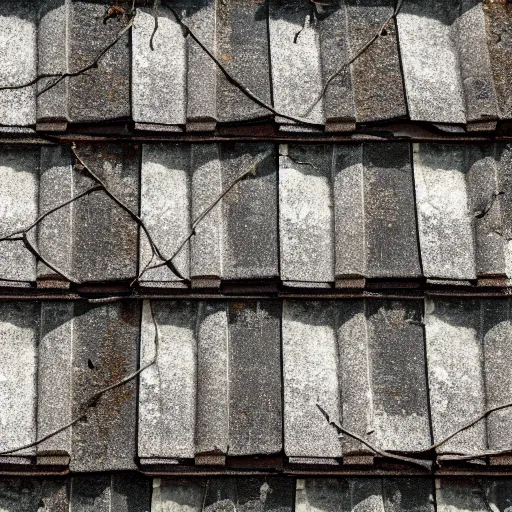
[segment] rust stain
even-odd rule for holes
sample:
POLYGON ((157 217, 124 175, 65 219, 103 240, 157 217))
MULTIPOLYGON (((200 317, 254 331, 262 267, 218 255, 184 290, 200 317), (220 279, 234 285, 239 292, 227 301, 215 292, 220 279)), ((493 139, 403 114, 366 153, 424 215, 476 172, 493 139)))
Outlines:
POLYGON ((402 394, 400 390, 393 388, 383 388, 382 390, 383 392, 394 396, 395 398, 400 399, 402 396, 402 394))
POLYGON ((231 310, 238 311, 236 310, 241 310, 245 308, 245 304, 243 303, 231 303, 230 306, 231 310))

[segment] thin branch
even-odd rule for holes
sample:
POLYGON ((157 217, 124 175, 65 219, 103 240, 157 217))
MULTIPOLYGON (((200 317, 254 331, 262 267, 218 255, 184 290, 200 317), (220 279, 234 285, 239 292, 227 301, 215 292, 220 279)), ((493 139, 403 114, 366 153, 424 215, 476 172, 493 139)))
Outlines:
POLYGON ((33 442, 11 449, 0 452, 0 456, 12 454, 16 452, 34 447, 62 432, 66 430, 82 420, 86 419, 88 409, 96 404, 103 395, 112 390, 122 386, 133 380, 148 368, 157 362, 160 339, 159 327, 156 321, 151 301, 150 304, 150 310, 155 330, 155 336, 154 340, 155 348, 155 355, 151 361, 136 371, 128 375, 122 379, 114 383, 103 388, 94 394, 80 407, 81 412, 70 421, 64 425, 54 430, 48 434, 40 438, 33 442))
MULTIPOLYGON (((468 429, 486 417, 493 412, 512 407, 512 402, 508 402, 488 409, 453 432, 439 441, 435 443, 428 448, 418 453, 431 451, 435 450, 444 444, 457 435, 464 431, 468 429)), ((476 458, 472 456, 471 458, 476 458)))
POLYGON ((118 41, 122 38, 124 34, 130 30, 133 26, 134 17, 132 18, 126 27, 125 27, 119 32, 117 36, 112 42, 99 52, 95 59, 89 64, 77 71, 64 73, 59 76, 59 78, 45 87, 40 91, 37 92, 37 96, 41 95, 45 92, 54 87, 66 77, 73 77, 81 75, 94 68, 97 68, 100 60, 110 49, 116 45, 118 41))
MULTIPOLYGON (((82 169, 86 170, 93 179, 102 186, 105 192, 109 197, 132 217, 143 230, 147 238, 153 252, 162 260, 166 260, 154 241, 147 227, 141 217, 140 217, 135 213, 120 199, 107 188, 105 184, 97 174, 93 172, 90 168, 77 153, 75 143, 73 143, 72 148, 73 154, 77 159, 82 169)), ((181 280, 187 283, 188 281, 171 262, 172 258, 165 263, 176 276, 181 280)))
POLYGON ((92 62, 91 62, 77 71, 71 72, 47 74, 42 74, 37 76, 33 79, 23 84, 17 85, 0 86, 0 91, 5 90, 13 90, 25 88, 37 84, 41 79, 48 78, 57 78, 55 80, 46 86, 40 91, 36 92, 38 96, 51 89, 64 79, 68 77, 75 77, 81 75, 94 68, 97 68, 100 61, 103 57, 123 36, 127 32, 133 27, 134 17, 133 15, 126 27, 121 30, 113 41, 99 52, 92 62))
POLYGON ((255 174, 259 165, 272 154, 271 149, 262 155, 259 159, 250 166, 241 174, 228 186, 224 189, 218 197, 193 221, 191 230, 188 234, 182 241, 171 257, 167 260, 151 266, 147 265, 137 278, 138 281, 145 272, 167 265, 176 257, 190 239, 195 235, 197 227, 203 220, 232 189, 237 184, 248 176, 255 174))
POLYGON ((37 247, 35 243, 29 240, 27 233, 23 233, 23 242, 25 246, 35 257, 52 270, 57 274, 63 277, 69 281, 74 284, 81 284, 81 281, 78 280, 69 275, 64 271, 49 261, 42 255, 40 251, 37 247))
POLYGON ((0 242, 5 241, 11 240, 15 240, 12 236, 18 235, 22 235, 26 233, 39 224, 43 219, 59 210, 64 207, 84 196, 88 195, 96 191, 102 190, 105 188, 101 185, 96 185, 62 203, 47 211, 38 217, 33 223, 26 227, 15 231, 7 235, 0 237, 0 242))
POLYGON ((303 125, 312 126, 322 126, 318 123, 315 123, 301 118, 288 115, 279 111, 263 100, 230 74, 224 66, 191 30, 182 20, 174 9, 167 0, 164 0, 164 3, 171 12, 180 26, 184 29, 184 36, 189 35, 211 59, 226 77, 228 81, 238 88, 247 97, 257 104, 275 115, 295 122, 303 125))
POLYGON ((159 25, 158 24, 158 11, 160 4, 161 0, 154 0, 153 3, 153 9, 154 27, 150 40, 150 48, 153 52, 154 48, 154 38, 158 29, 159 25))
POLYGON ((420 466, 425 469, 431 471, 433 467, 432 461, 430 461, 413 458, 397 455, 380 449, 376 447, 362 437, 348 430, 331 420, 327 412, 317 403, 316 405, 328 423, 337 430, 338 434, 344 434, 362 443, 375 453, 385 458, 389 458, 408 463, 420 466))
POLYGON ((310 113, 320 100, 322 99, 331 83, 344 70, 366 52, 381 35, 384 30, 388 25, 392 21, 396 18, 402 7, 404 0, 398 0, 394 11, 384 22, 374 36, 370 39, 349 59, 341 64, 339 68, 328 77, 321 91, 310 106, 308 108, 303 115, 306 116, 310 113))
POLYGON ((491 199, 488 203, 484 208, 483 210, 478 211, 474 212, 474 217, 479 219, 484 217, 491 209, 499 196, 504 194, 503 190, 498 192, 493 192, 491 199))

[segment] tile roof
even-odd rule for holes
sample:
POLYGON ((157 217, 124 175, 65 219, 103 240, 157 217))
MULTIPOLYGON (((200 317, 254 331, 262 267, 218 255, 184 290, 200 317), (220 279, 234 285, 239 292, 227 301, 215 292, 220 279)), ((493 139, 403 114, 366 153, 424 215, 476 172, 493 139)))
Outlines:
MULTIPOLYGON (((488 409, 506 403, 510 392, 508 352, 511 330, 510 299, 429 299, 423 313, 420 301, 367 299, 315 301, 237 300, 206 301, 163 301, 145 302, 142 314, 137 301, 91 304, 84 301, 0 302, 1 342, 5 356, 0 363, 1 385, 0 404, 5 411, 0 452, 27 444, 74 420, 94 393, 143 367, 138 388, 134 381, 112 390, 87 411, 87 421, 81 421, 37 446, 0 457, 2 465, 32 464, 66 466, 77 472, 136 469, 136 460, 149 469, 185 463, 224 465, 226 457, 260 457, 285 454, 292 464, 335 464, 372 451, 347 435, 340 438, 318 408, 318 404, 333 420, 385 452, 415 453, 424 451, 488 409)), ((467 454, 510 449, 506 427, 511 411, 499 410, 436 449, 442 459, 458 453, 467 454)))
MULTIPOLYGON (((299 117, 329 131, 351 130, 359 123, 401 119, 451 125, 467 125, 468 129, 490 129, 497 120, 511 119, 508 34, 511 22, 509 9, 500 2, 457 0, 429 2, 406 0, 398 15, 353 63, 332 80, 324 97, 312 108, 312 99, 319 96, 329 77, 362 48, 394 12, 394 1, 363 2, 354 0, 335 0, 326 7, 303 0, 242 3, 210 0, 182 0, 171 5, 202 43, 216 56, 228 72, 263 101, 287 116, 299 117)), ((43 75, 38 85, 0 92, 0 112, 4 126, 34 126, 36 122, 109 122, 115 120, 133 120, 141 130, 212 130, 216 123, 237 122, 275 117, 270 111, 248 98, 227 78, 191 37, 187 37, 170 10, 163 4, 159 10, 159 27, 150 46, 154 23, 151 9, 138 8, 132 35, 125 33, 89 72, 65 78, 48 90, 44 90, 54 79, 44 75, 78 71, 94 61, 99 52, 114 40, 128 21, 128 15, 114 17, 104 23, 105 7, 95 1, 38 0, 36 9, 31 1, 11 2, 4 0, 0 5, 0 21, 5 35, 1 60, 0 85, 18 85, 43 75), (7 44, 9 34, 17 33, 16 44, 7 44)), ((277 115, 278 122, 285 131, 295 122, 277 115)))
POLYGON ((62 279, 80 283, 109 281, 132 282, 139 273, 143 287, 186 287, 189 278, 193 287, 218 287, 221 281, 256 279, 281 280, 285 286, 318 287, 364 286, 364 279, 418 279, 423 276, 432 282, 473 282, 477 279, 512 278, 510 247, 510 200, 511 144, 460 145, 392 143, 286 145, 242 142, 213 144, 168 143, 139 145, 127 143, 80 144, 75 151, 108 190, 97 190, 98 183, 74 157, 68 146, 5 146, 0 152, 0 196, 6 212, 0 219, 2 235, 29 226, 40 216, 68 201, 67 205, 48 215, 27 236, 53 270, 35 260, 34 252, 21 240, 0 242, 0 280, 5 284, 27 285, 36 280, 55 279, 60 271, 62 279), (166 265, 141 271, 164 260, 154 255, 146 234, 137 224, 138 212, 163 258, 173 258, 178 274, 166 265), (255 174, 237 180, 251 169, 255 174))
POLYGON ((506 0, 253 0, 163 0, 117 0, 104 6, 99 0, 0 0, 0 351, 0 510, 11 512, 294 512, 399 512, 507 511, 511 507, 510 376, 511 194, 511 9, 506 0))

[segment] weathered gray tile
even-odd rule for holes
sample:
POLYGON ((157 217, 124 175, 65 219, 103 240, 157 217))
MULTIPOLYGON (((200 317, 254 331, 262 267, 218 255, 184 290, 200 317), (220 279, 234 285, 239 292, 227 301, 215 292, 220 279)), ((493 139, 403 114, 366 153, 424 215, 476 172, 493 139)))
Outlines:
POLYGON ((491 62, 500 115, 502 119, 512 119, 512 41, 509 34, 512 30, 512 14, 508 5, 498 2, 485 2, 483 8, 485 16, 487 37, 487 41, 491 62))
MULTIPOLYGON (((131 216, 104 193, 94 193, 76 200, 73 204, 73 276, 82 281, 122 280, 132 279, 136 276, 138 226, 131 216)), ((140 153, 134 145, 118 143, 80 145, 76 151, 85 164, 105 183, 106 187, 134 213, 139 213, 139 165, 140 153)), ((96 184, 90 177, 87 171, 74 167, 74 191, 75 195, 96 184)))
POLYGON ((359 478, 348 478, 341 480, 329 479, 325 480, 315 479, 308 479, 297 482, 296 505, 297 512, 311 512, 315 510, 320 510, 325 512, 338 510, 342 511, 363 510, 369 512, 384 512, 384 499, 381 479, 359 478))
POLYGON ((462 478, 452 479, 442 478, 436 480, 436 507, 439 512, 459 512, 468 511, 481 512, 488 511, 491 507, 487 494, 487 480, 461 479, 462 478))
POLYGON ((69 512, 70 500, 70 479, 51 479, 47 478, 42 481, 38 497, 39 499, 38 506, 42 508, 42 512, 69 512))
POLYGON ((150 512, 151 504, 151 479, 139 474, 128 473, 126 474, 112 474, 111 479, 111 502, 109 511, 116 512, 150 512))
POLYGON ((500 233, 504 240, 505 266, 507 277, 512 276, 512 203, 511 199, 512 195, 512 144, 497 144, 497 154, 496 158, 498 167, 500 187, 498 191, 503 192, 502 196, 498 197, 502 224, 500 233))
POLYGON ((73 512, 91 512, 92 510, 99 512, 111 512, 111 476, 108 474, 95 475, 93 479, 90 475, 74 476, 71 481, 71 501, 70 505, 73 512))
POLYGON ((421 274, 419 259, 414 204, 413 175, 410 162, 409 145, 404 143, 384 144, 370 144, 359 145, 338 145, 334 146, 333 165, 335 229, 336 237, 336 268, 335 273, 337 278, 360 276, 373 277, 415 277, 421 274))
POLYGON ((221 145, 222 178, 223 190, 230 186, 240 175, 255 166, 255 174, 243 180, 233 187, 223 200, 224 229, 223 238, 223 278, 228 279, 269 278, 278 276, 277 221, 277 160, 273 145, 268 143, 236 143, 234 147, 227 144, 221 145))
POLYGON ((54 479, 48 478, 42 479, 22 477, 4 478, 0 479, 0 511, 5 512, 69 512, 68 487, 68 479, 54 479))
MULTIPOLYGON (((37 71, 38 75, 49 74, 62 74, 68 71, 67 64, 67 51, 69 34, 67 30, 68 24, 68 14, 69 4, 68 0, 39 0, 39 19, 37 43, 38 55, 38 66, 37 71)), ((65 78, 44 92, 48 86, 56 81, 56 77, 41 79, 38 83, 37 90, 41 92, 37 97, 37 122, 49 120, 54 121, 58 120, 69 121, 68 102, 68 86, 69 78, 65 78)))
POLYGON ((383 491, 386 510, 400 510, 406 512, 435 512, 435 507, 434 488, 433 481, 429 478, 383 478, 383 491))
POLYGON ((189 480, 155 479, 153 485, 152 512, 198 512, 202 510, 209 512, 219 512, 229 510, 233 510, 261 512, 265 510, 272 512, 291 512, 293 504, 293 479, 274 477, 221 477, 204 480, 189 480))
MULTIPOLYGON (((426 347, 430 396, 430 408, 434 442, 438 442, 484 411, 485 407, 485 397, 483 367, 483 350, 480 339, 480 311, 478 302, 474 299, 461 301, 451 300, 428 300, 425 306, 426 312, 425 325, 426 347)), ((447 442, 437 449, 440 453, 458 451, 469 453, 485 450, 487 446, 485 422, 479 422, 447 442)))
MULTIPOLYGON (((72 122, 105 121, 129 117, 131 113, 130 104, 130 59, 129 35, 127 32, 100 60, 97 67, 69 80, 69 117, 72 122)), ((104 23, 105 8, 103 0, 70 0, 68 21, 69 41, 67 49, 69 72, 76 72, 94 61, 100 51, 115 40, 118 34, 126 25, 127 19, 122 16, 113 18, 104 23)))
MULTIPOLYGON (((337 303, 338 324, 339 368, 343 416, 342 420, 347 429, 366 436, 370 442, 387 450, 416 451, 426 448, 430 445, 430 435, 426 384, 424 342, 421 326, 410 323, 420 321, 420 303, 403 303, 396 301, 345 301, 337 303)), ((347 436, 344 441, 344 453, 367 449, 347 436)))
MULTIPOLYGON (((268 302, 230 303, 228 316, 226 302, 176 302, 154 302, 153 307, 161 336, 157 363, 146 370, 140 377, 139 414, 139 455, 147 463, 159 459, 193 458, 197 454, 257 455, 279 452, 281 447, 280 309, 278 303, 268 302)), ((149 304, 145 304, 143 320, 141 366, 153 359, 155 330, 149 304)))
MULTIPOLYGON (((219 154, 219 148, 217 144, 196 144, 191 147, 191 167, 192 171, 191 182, 192 195, 191 202, 191 223, 198 219, 215 202, 222 192, 222 175, 219 154)), ((222 228, 223 224, 222 209, 222 204, 218 203, 197 226, 191 241, 190 271, 191 277, 202 278, 219 279, 222 275, 222 228)))
POLYGON ((0 510, 7 512, 32 512, 37 511, 41 500, 41 484, 36 479, 24 478, 5 478, 0 481, 0 510))
MULTIPOLYGON (((137 369, 139 337, 140 307, 136 302, 121 302, 98 305, 79 302, 75 304, 73 328, 73 415, 78 414, 82 405, 97 391, 126 377, 137 369)), ((102 396, 96 406, 89 409, 86 421, 74 425, 72 435, 72 446, 73 454, 70 467, 74 471, 92 471, 134 469, 136 434, 136 382, 133 380, 102 396)))
POLYGON ((153 488, 151 504, 151 512, 197 512, 202 511, 205 492, 204 487, 205 483, 200 481, 164 480, 156 477, 153 481, 153 488))
POLYGON ((461 13, 455 23, 454 29, 456 30, 462 83, 465 99, 466 117, 468 122, 474 122, 498 118, 499 113, 486 34, 486 30, 483 3, 476 0, 461 0, 461 13))
MULTIPOLYGON (((338 70, 344 62, 348 61, 351 56, 348 28, 347 11, 344 0, 337 0, 329 5, 325 5, 316 10, 317 24, 320 42, 320 56, 322 72, 322 85, 324 85, 329 77, 338 70)), ((336 123, 348 123, 353 126, 356 117, 353 88, 352 67, 348 66, 337 77, 330 82, 323 99, 324 118, 328 128, 330 123, 335 129, 336 123)))
MULTIPOLYGON (((24 228, 36 220, 38 213, 38 185, 39 163, 39 150, 35 147, 15 147, 5 146, 0 149, 0 236, 5 236, 16 230, 24 228)), ((26 249, 23 241, 1 241, 0 246, 0 281, 30 282, 36 280, 36 261, 34 255, 26 249)), ((33 231, 30 236, 30 240, 34 240, 33 231)))
POLYGON ((281 304, 273 301, 259 301, 257 302, 230 302, 229 308, 229 455, 241 455, 272 454, 282 451, 282 431, 281 346, 281 304))
POLYGON ((476 270, 478 277, 506 275, 505 248, 506 241, 503 222, 503 208, 508 202, 508 193, 507 196, 501 182, 499 165, 495 155, 495 148, 491 146, 472 146, 467 149, 469 163, 467 176, 468 190, 470 198, 471 209, 474 219, 476 270))
MULTIPOLYGON (((192 38, 188 36, 187 41, 187 123, 194 123, 215 122, 217 118, 217 78, 218 68, 212 60, 192 38)), ((217 19, 216 18, 216 10, 217 0, 191 0, 188 4, 186 23, 208 49, 215 49, 217 19)))
POLYGON ((376 478, 353 477, 341 479, 309 478, 303 480, 297 480, 297 487, 295 505, 297 512, 331 512, 338 511, 349 512, 356 511, 377 512, 382 511, 433 512, 434 508, 432 494, 433 488, 431 480, 426 478, 376 478))
POLYGON ((343 499, 347 489, 346 482, 339 479, 331 478, 309 478, 305 479, 298 479, 296 484, 295 503, 295 508, 296 512, 324 512, 339 511, 343 510, 343 499))
MULTIPOLYGON (((336 371, 339 375, 341 422, 349 430, 368 437, 371 442, 376 436, 376 404, 373 396, 371 366, 372 355, 370 342, 367 327, 367 302, 359 300, 360 301, 345 301, 337 309, 336 330, 338 358, 336 371)), ((345 435, 341 441, 344 453, 356 452, 367 449, 358 442, 345 435)))
MULTIPOLYGON (((141 180, 141 217, 150 232, 153 239, 165 258, 169 258, 174 255, 191 229, 190 208, 191 199, 190 186, 190 144, 158 144, 143 146, 141 180)), ((146 285, 180 280, 168 267, 164 266, 145 273, 142 279, 146 285)), ((175 266, 182 275, 188 277, 189 273, 189 244, 188 241, 172 261, 175 266)), ((139 273, 143 270, 151 260, 152 252, 145 233, 140 230, 140 254, 139 273)), ((161 263, 156 254, 152 264, 161 263)))
MULTIPOLYGON (((73 197, 73 182, 71 158, 71 153, 68 146, 41 147, 41 158, 39 178, 39 211, 40 215, 45 213, 69 200, 73 197)), ((42 220, 37 229, 39 250, 44 258, 57 269, 63 271, 67 276, 72 276, 73 205, 69 204, 51 214, 42 220)), ((38 277, 57 277, 56 272, 48 267, 44 263, 38 262, 38 277)))
POLYGON ((332 304, 325 302, 316 302, 284 301, 282 327, 284 402, 284 430, 285 454, 290 457, 342 457, 342 445, 335 430, 327 422, 317 407, 317 403, 329 413, 334 421, 338 421, 341 413, 336 330, 333 308, 332 304))
POLYGON ((279 229, 280 251, 280 274, 283 281, 323 283, 334 281, 334 226, 332 182, 332 146, 328 145, 316 146, 282 145, 279 158, 279 229))
POLYGON ((195 443, 195 453, 217 453, 226 454, 229 446, 229 347, 227 307, 226 302, 201 302, 198 307, 197 332, 197 401, 195 443))
MULTIPOLYGON (((377 446, 384 446, 387 451, 417 451, 426 449, 431 443, 428 409, 427 378, 425 370, 425 354, 423 330, 421 324, 421 302, 381 301, 367 300, 366 304, 368 347, 367 370, 370 376, 374 427, 375 433, 370 437, 377 446)), ((350 380, 342 391, 342 393, 355 384, 350 380)), ((342 309, 343 301, 337 308, 342 309)), ((340 371, 344 371, 343 364, 340 371)))
POLYGON ((467 169, 466 162, 466 151, 463 146, 424 144, 414 144, 414 170, 419 236, 424 276, 432 278, 463 279, 476 279, 473 219, 470 209, 466 178, 467 169))
POLYGON ((490 479, 481 480, 485 487, 487 499, 491 507, 500 510, 505 510, 511 506, 512 502, 512 482, 510 478, 488 478, 490 479))
POLYGON ((418 451, 430 446, 430 436, 425 368, 424 340, 421 326, 414 324, 420 321, 420 304, 395 301, 352 301, 307 302, 285 301, 283 313, 283 352, 285 419, 285 450, 287 455, 297 457, 335 457, 368 449, 346 436, 340 439, 335 430, 317 408, 317 403, 328 413, 331 419, 385 450, 418 451))
MULTIPOLYGON (((217 2, 217 56, 229 73, 266 103, 271 104, 268 39, 267 7, 259 2, 217 2)), ((217 70, 217 115, 219 121, 237 121, 270 115, 268 110, 256 104, 231 83, 220 70, 217 70)))
MULTIPOLYGON (((396 27, 392 21, 385 29, 386 33, 382 35, 352 64, 352 71, 355 105, 358 122, 367 122, 404 117, 407 113, 403 83, 398 52, 396 27)), ((383 23, 393 12, 395 5, 394 0, 363 1, 357 0, 347 0, 348 34, 350 42, 350 56, 355 55, 368 40, 370 34, 376 33, 383 23)))
MULTIPOLYGON (((41 323, 40 336, 38 344, 38 382, 37 395, 38 399, 37 422, 37 430, 38 438, 42 438, 72 420, 72 386, 71 377, 73 369, 72 363, 73 337, 73 320, 74 306, 72 302, 52 302, 46 301, 41 303, 41 323)), ((37 455, 50 455, 64 452, 72 456, 71 439, 71 429, 67 429, 37 446, 37 455)))
POLYGON ((364 176, 363 159, 363 147, 360 143, 356 145, 338 145, 334 146, 333 165, 334 207, 335 227, 335 277, 366 276, 367 266, 365 232, 364 176))
POLYGON ((240 510, 244 512, 254 511, 259 512, 266 510, 274 512, 291 512, 293 504, 293 480, 277 477, 244 477, 240 478, 216 478, 211 480, 206 492, 204 505, 207 512, 219 512, 227 510, 240 510))
MULTIPOLYGON (((27 83, 34 79, 37 74, 37 50, 36 46, 37 8, 31 0, 22 0, 14 2, 8 0, 1 0, 0 8, 0 86, 15 86, 27 83)), ((0 91, 0 124, 10 126, 27 126, 34 125, 36 120, 36 107, 35 86, 0 91)))
POLYGON ((421 275, 417 241, 413 183, 409 144, 405 143, 395 143, 391 144, 363 144, 365 220, 364 236, 366 240, 367 262, 367 276, 376 277, 412 277, 421 275))
POLYGON ((132 39, 132 117, 135 122, 163 124, 177 124, 184 125, 186 120, 187 98, 187 64, 186 57, 187 41, 180 26, 172 13, 164 6, 160 6, 158 16, 158 28, 153 39, 153 49, 149 46, 155 23, 152 8, 138 9, 132 39))
POLYGON ((403 4, 397 19, 404 78, 409 113, 411 120, 439 123, 466 123, 464 98, 461 79, 457 47, 453 38, 454 29, 452 27, 459 13, 459 0, 438 0, 427 2, 420 0, 412 0, 403 4))
MULTIPOLYGON (((323 87, 322 68, 320 57, 320 40, 316 24, 315 7, 305 0, 272 0, 269 4, 269 26, 273 99, 277 110, 291 116, 303 117, 309 121, 320 124, 324 124, 323 101, 318 102, 310 112, 306 112, 323 87)), ((290 121, 280 119, 286 123, 290 121)))
POLYGON ((132 474, 128 475, 96 475, 75 476, 71 478, 5 478, 0 481, 0 506, 2 511, 9 512, 77 512, 150 512, 150 479, 132 474))
MULTIPOLYGON (((512 364, 510 357, 512 346, 512 326, 510 312, 510 301, 506 299, 492 300, 482 300, 480 304, 481 312, 481 340, 484 357, 486 404, 486 408, 491 408, 507 403, 512 391, 512 382, 510 369, 512 364)), ((508 449, 510 445, 510 440, 507 434, 507 427, 512 417, 512 412, 510 408, 491 413, 487 418, 488 445, 489 449, 494 450, 508 449)))
POLYGON ((138 454, 142 458, 193 458, 195 453, 195 430, 197 385, 196 381, 197 355, 197 342, 194 334, 198 303, 179 301, 173 302, 154 302, 151 307, 148 302, 144 303, 141 338, 141 367, 152 361, 155 355, 155 329, 151 312, 152 307, 159 330, 160 338, 157 361, 140 375, 139 404, 138 454))
MULTIPOLYGON (((36 421, 37 391, 37 347, 39 332, 39 304, 32 302, 2 302, 0 306, 0 347, 2 355, 0 370, 0 408, 3 412, 0 427, 0 451, 12 449, 35 441, 37 428, 36 421)), ((13 453, 14 457, 8 456, 12 461, 19 458, 19 462, 23 463, 22 457, 30 456, 35 454, 35 446, 13 453)))

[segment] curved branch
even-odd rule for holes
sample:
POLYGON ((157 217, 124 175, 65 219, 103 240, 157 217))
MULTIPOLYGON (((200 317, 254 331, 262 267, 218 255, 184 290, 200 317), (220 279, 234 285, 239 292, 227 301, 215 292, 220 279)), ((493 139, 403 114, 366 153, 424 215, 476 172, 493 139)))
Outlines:
POLYGON ((78 70, 73 72, 41 74, 37 76, 33 79, 23 84, 16 85, 0 86, 0 91, 21 89, 35 85, 42 79, 47 78, 55 78, 57 79, 46 86, 41 90, 37 92, 37 97, 55 86, 64 79, 68 77, 75 77, 85 73, 91 69, 96 68, 103 57, 123 36, 127 32, 133 27, 134 15, 130 20, 127 26, 122 29, 117 35, 115 39, 99 52, 92 62, 78 70))
POLYGON ((376 447, 362 437, 350 431, 331 420, 327 412, 317 403, 316 405, 328 423, 337 430, 339 434, 344 434, 362 443, 375 453, 385 458, 389 458, 408 463, 417 465, 429 471, 431 471, 433 467, 432 461, 418 459, 394 454, 380 449, 376 447))
POLYGON ((249 175, 255 175, 258 166, 267 158, 272 154, 271 150, 266 152, 254 163, 245 171, 236 178, 230 185, 226 187, 216 199, 193 221, 191 230, 168 260, 162 262, 151 266, 147 265, 137 278, 138 281, 145 272, 167 265, 176 257, 190 239, 195 235, 195 231, 197 227, 202 221, 213 209, 233 188, 237 184, 249 175))
POLYGON ((341 72, 358 59, 361 55, 365 53, 368 49, 381 35, 383 31, 391 21, 395 19, 402 7, 404 0, 398 0, 394 11, 384 22, 374 36, 370 39, 349 59, 340 65, 341 66, 328 77, 321 91, 310 106, 308 108, 303 115, 308 115, 321 99, 322 99, 331 83, 341 72))
POLYGON ((296 122, 296 123, 308 126, 322 126, 321 124, 312 122, 301 118, 285 114, 279 111, 263 100, 250 90, 238 80, 231 75, 224 66, 191 30, 182 20, 174 9, 167 0, 164 0, 164 3, 171 12, 180 26, 183 28, 185 36, 189 35, 211 59, 226 77, 228 81, 238 88, 245 95, 254 102, 277 116, 296 122))
MULTIPOLYGON (((75 142, 72 145, 72 151, 82 168, 86 170, 93 179, 102 186, 106 194, 119 206, 130 215, 143 230, 147 238, 153 252, 162 260, 166 260, 154 241, 147 227, 141 217, 140 217, 135 213, 120 199, 107 188, 105 184, 97 174, 93 172, 90 168, 77 153, 75 142)), ((189 282, 178 270, 172 263, 170 258, 165 264, 169 266, 170 270, 182 281, 189 282)))
POLYGON ((134 379, 151 366, 157 362, 160 339, 159 327, 156 320, 151 302, 149 302, 152 319, 155 329, 155 336, 154 340, 155 348, 155 355, 151 361, 136 371, 128 375, 122 379, 114 383, 103 388, 94 394, 80 407, 81 412, 69 422, 46 435, 32 442, 12 449, 1 451, 0 456, 12 454, 26 449, 34 447, 62 432, 66 430, 87 417, 87 412, 89 408, 96 404, 101 397, 106 393, 123 385, 134 379))
POLYGON ((37 218, 33 223, 26 227, 15 231, 7 235, 0 237, 0 242, 4 241, 13 240, 12 236, 18 235, 22 235, 26 233, 39 224, 43 219, 75 201, 80 198, 84 196, 88 195, 95 191, 104 190, 104 187, 101 185, 96 185, 62 203, 44 213, 37 218))

